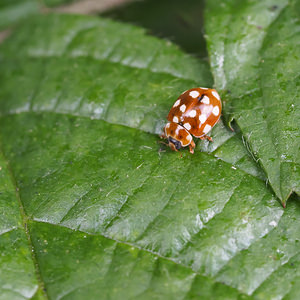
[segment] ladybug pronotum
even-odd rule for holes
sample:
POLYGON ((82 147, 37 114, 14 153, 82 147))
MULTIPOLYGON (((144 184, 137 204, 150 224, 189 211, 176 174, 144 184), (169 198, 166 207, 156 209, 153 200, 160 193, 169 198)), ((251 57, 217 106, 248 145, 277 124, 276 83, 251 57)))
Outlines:
POLYGON ((209 136, 206 135, 219 120, 221 113, 222 106, 220 97, 216 90, 200 87, 202 88, 194 88, 183 92, 175 102, 167 117, 169 123, 166 124, 162 137, 168 139, 168 144, 172 150, 177 151, 183 147, 189 146, 190 153, 194 153, 195 144, 193 140, 192 135, 197 138, 212 140, 209 136))

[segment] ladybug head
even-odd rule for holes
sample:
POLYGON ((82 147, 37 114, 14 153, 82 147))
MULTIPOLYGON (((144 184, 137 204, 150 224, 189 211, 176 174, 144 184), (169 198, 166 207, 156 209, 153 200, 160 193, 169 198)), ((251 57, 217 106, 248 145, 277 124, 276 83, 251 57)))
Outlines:
POLYGON ((173 150, 178 150, 183 147, 182 146, 181 142, 169 136, 168 139, 170 148, 173 150))
POLYGON ((192 142, 192 137, 190 133, 184 127, 179 124, 172 122, 166 124, 165 129, 165 135, 167 138, 169 143, 168 143, 171 149, 175 151, 187 146, 192 142))

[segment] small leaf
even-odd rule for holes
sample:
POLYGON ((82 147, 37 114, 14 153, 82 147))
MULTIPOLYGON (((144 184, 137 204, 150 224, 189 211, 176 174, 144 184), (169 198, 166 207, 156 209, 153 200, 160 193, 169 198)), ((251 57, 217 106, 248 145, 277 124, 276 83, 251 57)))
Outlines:
POLYGON ((287 199, 293 191, 299 194, 300 190, 299 145, 299 102, 297 97, 299 89, 299 76, 298 71, 300 67, 299 50, 300 33, 299 28, 300 17, 299 12, 299 1, 249 1, 242 1, 228 0, 219 5, 219 1, 207 1, 206 24, 207 40, 216 87, 223 90, 225 109, 228 118, 234 117, 254 155, 262 166, 273 189, 284 205, 287 199))

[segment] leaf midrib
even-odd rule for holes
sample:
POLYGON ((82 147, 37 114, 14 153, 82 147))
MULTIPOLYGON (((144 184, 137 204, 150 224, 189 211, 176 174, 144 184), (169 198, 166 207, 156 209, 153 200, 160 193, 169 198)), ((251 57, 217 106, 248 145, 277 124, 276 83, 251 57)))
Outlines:
MULTIPOLYGON (((10 166, 10 164, 3 151, 1 141, 0 142, 0 151, 6 163, 7 168, 10 179, 15 190, 15 196, 17 200, 22 224, 22 227, 20 229, 23 229, 27 238, 28 245, 34 267, 36 277, 38 284, 38 289, 39 287, 42 291, 43 289, 43 294, 46 299, 50 299, 49 298, 44 287, 44 282, 43 282, 38 262, 37 258, 35 254, 35 251, 31 238, 27 225, 27 223, 29 219, 25 212, 25 210, 21 199, 20 196, 19 190, 17 186, 15 177, 12 170, 10 166)), ((8 232, 19 229, 17 228, 19 227, 15 227, 10 230, 6 231, 8 232)), ((14 292, 16 292, 15 289, 14 292)))

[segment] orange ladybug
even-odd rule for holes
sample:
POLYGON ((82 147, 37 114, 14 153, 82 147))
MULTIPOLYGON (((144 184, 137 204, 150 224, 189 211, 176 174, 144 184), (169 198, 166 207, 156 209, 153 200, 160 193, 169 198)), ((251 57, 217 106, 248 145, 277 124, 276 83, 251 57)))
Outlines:
POLYGON ((175 102, 167 117, 169 123, 166 124, 162 137, 168 139, 168 144, 172 150, 177 151, 183 147, 189 146, 190 153, 194 153, 195 144, 193 140, 192 135, 197 138, 212 140, 209 136, 206 135, 219 120, 221 113, 222 105, 220 97, 216 90, 201 87, 199 88, 194 88, 183 92, 175 102))

